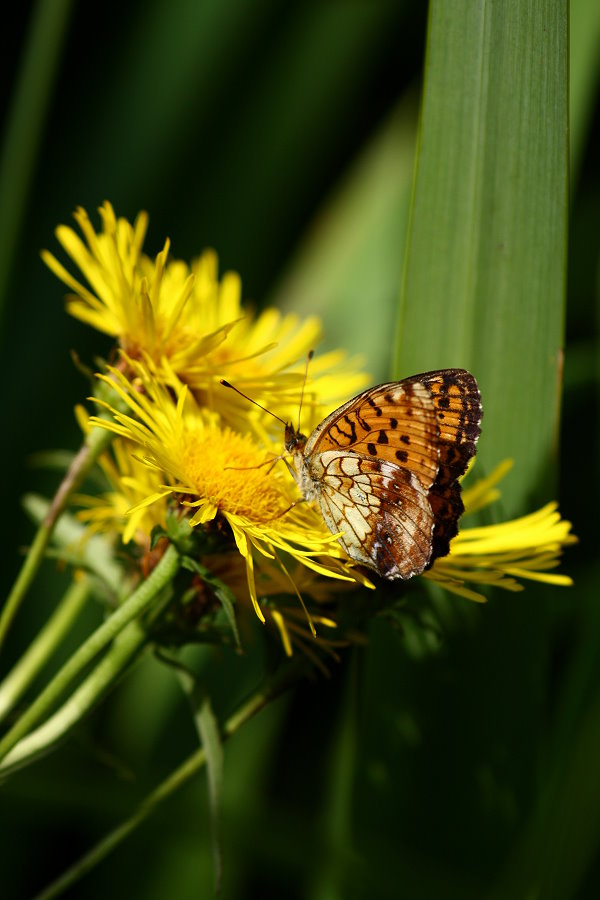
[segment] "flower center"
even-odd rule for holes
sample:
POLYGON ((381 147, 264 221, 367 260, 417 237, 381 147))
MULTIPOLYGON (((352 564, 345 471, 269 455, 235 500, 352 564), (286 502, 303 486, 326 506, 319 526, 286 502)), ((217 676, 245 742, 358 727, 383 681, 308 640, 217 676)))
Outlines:
POLYGON ((196 431, 192 429, 184 432, 181 450, 181 465, 190 483, 194 485, 199 497, 206 497, 222 511, 242 516, 254 522, 267 522, 281 514, 291 501, 288 497, 280 474, 265 463, 266 453, 258 448, 250 436, 237 433, 228 428, 221 430, 216 428, 196 431))

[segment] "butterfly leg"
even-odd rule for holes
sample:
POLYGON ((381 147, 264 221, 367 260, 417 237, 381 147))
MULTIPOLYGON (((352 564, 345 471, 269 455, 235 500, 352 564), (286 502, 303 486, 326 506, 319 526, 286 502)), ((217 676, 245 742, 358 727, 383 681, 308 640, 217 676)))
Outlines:
POLYGON ((270 521, 273 521, 283 516, 289 512, 298 505, 308 501, 304 498, 300 498, 293 502, 286 508, 273 517, 270 521))
POLYGON ((226 466, 223 470, 249 471, 248 470, 260 468, 267 465, 271 465, 267 473, 268 475, 275 466, 277 462, 286 458, 282 455, 281 455, 274 458, 270 458, 255 466, 247 467, 240 467, 226 466))

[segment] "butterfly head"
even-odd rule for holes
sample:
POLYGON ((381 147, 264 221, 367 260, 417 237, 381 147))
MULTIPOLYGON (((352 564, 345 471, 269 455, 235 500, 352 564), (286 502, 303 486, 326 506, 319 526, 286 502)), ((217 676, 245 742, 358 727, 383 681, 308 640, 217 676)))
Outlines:
POLYGON ((307 440, 306 436, 297 430, 292 423, 287 423, 285 427, 285 433, 284 438, 285 450, 289 453, 294 454, 295 452, 302 451, 305 445, 307 440))

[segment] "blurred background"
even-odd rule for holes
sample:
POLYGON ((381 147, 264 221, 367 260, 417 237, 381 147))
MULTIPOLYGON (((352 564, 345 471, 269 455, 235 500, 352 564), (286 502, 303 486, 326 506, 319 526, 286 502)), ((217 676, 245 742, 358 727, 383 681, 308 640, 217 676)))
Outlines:
MULTIPOLYGON (((327 344, 361 353, 375 383, 390 376, 412 178, 427 24, 427 4, 355 0, 282 4, 273 0, 78 4, 58 0, 15 7, 16 22, 3 33, 3 151, 0 187, 1 380, 3 408, 1 597, 6 595, 34 529, 19 506, 24 491, 53 492, 58 476, 32 466, 32 455, 47 448, 76 449, 80 436, 71 410, 89 391, 69 356, 73 348, 86 363, 109 348, 109 341, 63 313, 63 287, 40 262, 40 248, 57 249, 52 230, 82 204, 91 215, 105 198, 129 220, 142 208, 151 214, 145 250, 153 256, 170 236, 174 256, 189 260, 209 245, 218 251, 221 267, 241 273, 245 300, 258 309, 269 303, 324 317, 327 344)), ((599 16, 584 18, 595 3, 572 0, 571 67, 583 66, 586 89, 577 94, 579 141, 573 158, 565 365, 558 500, 580 539, 563 564, 577 585, 568 591, 530 585, 524 594, 494 594, 482 609, 459 599, 423 599, 424 621, 408 617, 401 630, 375 620, 369 647, 346 654, 340 665, 264 711, 227 745, 225 760, 223 897, 289 898, 526 896, 498 886, 529 883, 532 870, 546 872, 545 896, 595 898, 600 890, 600 618, 597 540, 598 478, 598 263, 600 244, 600 118, 596 101, 600 55, 599 16)), ((173 675, 148 659, 59 750, 2 786, 2 897, 30 897, 128 813, 197 744, 194 729, 173 675)), ((77 886, 72 896, 205 897, 213 891, 205 777, 199 776, 77 886)), ((48 615, 70 577, 49 561, 14 625, 2 674, 48 615)), ((252 658, 220 660, 206 674, 218 713, 226 716, 259 680, 261 662, 252 658)), ((73 636, 73 646, 99 619, 93 608, 73 636)))

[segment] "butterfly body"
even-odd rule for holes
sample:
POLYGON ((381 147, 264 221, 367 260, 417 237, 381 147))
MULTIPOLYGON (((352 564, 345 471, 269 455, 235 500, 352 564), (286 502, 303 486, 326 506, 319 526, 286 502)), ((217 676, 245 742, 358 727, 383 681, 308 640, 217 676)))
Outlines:
POLYGON ((284 443, 286 452, 290 453, 292 457, 292 473, 305 500, 310 501, 319 500, 320 494, 318 485, 310 475, 308 462, 305 456, 305 449, 307 441, 307 437, 295 429, 291 423, 286 425, 284 443))
POLYGON ((288 424, 285 431, 285 447, 292 457, 291 470, 305 500, 317 502, 326 523, 350 557, 388 579, 409 578, 425 570, 437 557, 448 553, 450 540, 458 531, 457 521, 463 510, 458 479, 464 473, 480 432, 481 410, 480 394, 474 377, 462 369, 436 371, 373 387, 347 402, 324 419, 308 438, 288 424))

